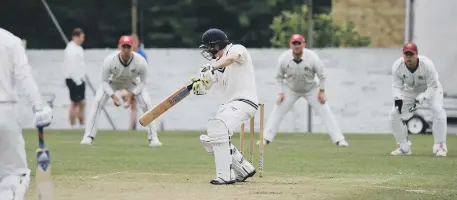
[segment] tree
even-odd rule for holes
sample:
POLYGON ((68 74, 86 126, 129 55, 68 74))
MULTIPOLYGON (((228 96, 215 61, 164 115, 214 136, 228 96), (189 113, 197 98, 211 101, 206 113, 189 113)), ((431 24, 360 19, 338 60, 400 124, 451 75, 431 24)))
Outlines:
MULTIPOLYGON (((313 35, 314 43, 314 47, 361 47, 368 46, 371 42, 369 37, 360 35, 357 30, 355 23, 336 24, 330 14, 319 14, 313 16, 314 22, 314 31, 313 35)), ((274 17, 270 27, 273 32, 273 35, 270 40, 272 47, 288 47, 289 38, 292 34, 299 33, 305 33, 302 35, 306 36, 308 32, 308 21, 304 19, 299 26, 301 16, 306 16, 308 9, 306 5, 302 5, 301 10, 295 11, 291 11, 287 10, 282 12, 279 16, 274 17)))

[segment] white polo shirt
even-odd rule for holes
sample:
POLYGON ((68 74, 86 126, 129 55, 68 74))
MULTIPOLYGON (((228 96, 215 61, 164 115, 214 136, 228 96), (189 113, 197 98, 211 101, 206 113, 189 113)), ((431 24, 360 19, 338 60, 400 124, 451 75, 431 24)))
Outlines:
POLYGON ((70 41, 67 45, 64 52, 64 63, 66 71, 66 78, 70 78, 71 79, 78 85, 82 84, 84 80, 85 69, 84 52, 83 48, 79 45, 72 41, 70 41))

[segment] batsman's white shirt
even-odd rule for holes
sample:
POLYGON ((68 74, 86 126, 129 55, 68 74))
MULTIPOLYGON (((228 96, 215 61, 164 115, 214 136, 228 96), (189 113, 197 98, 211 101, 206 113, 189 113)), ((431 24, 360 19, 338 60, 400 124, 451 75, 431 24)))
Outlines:
POLYGON ((127 66, 124 66, 120 59, 119 55, 120 51, 118 51, 106 57, 103 64, 102 73, 102 86, 106 94, 110 97, 116 91, 121 89, 125 89, 132 92, 136 95, 140 93, 148 82, 148 62, 139 54, 133 51, 133 55, 129 61, 127 66))
POLYGON ((419 62, 418 67, 414 73, 408 70, 403 58, 400 58, 395 61, 392 67, 393 87, 393 98, 405 99, 404 98, 405 93, 413 94, 417 94, 425 92, 426 99, 431 99, 437 90, 442 90, 442 86, 439 80, 439 76, 433 63, 430 59, 422 55, 418 55, 419 62))
POLYGON ((229 44, 226 48, 226 50, 221 58, 231 53, 237 53, 241 55, 239 59, 223 70, 222 76, 219 82, 224 92, 222 102, 225 103, 231 102, 238 99, 245 99, 253 102, 254 103, 258 104, 257 88, 256 86, 254 69, 251 57, 249 53, 246 48, 242 45, 238 44, 229 44))
POLYGON ((64 52, 64 63, 67 75, 67 78, 71 78, 77 85, 83 84, 82 83, 84 79, 85 69, 84 52, 83 48, 79 45, 72 41, 70 41, 67 45, 64 52))
POLYGON ((302 56, 300 61, 294 60, 292 49, 286 51, 278 58, 276 80, 280 93, 284 92, 284 85, 287 85, 292 91, 301 93, 304 92, 308 92, 317 87, 324 89, 326 77, 324 71, 324 66, 318 55, 312 50, 304 48, 302 56), (315 78, 316 74, 319 80, 319 85, 316 81, 315 78))
MULTIPOLYGON (((9 32, 0 28, 0 183, 5 176, 12 175, 19 175, 20 171, 28 170, 26 159, 24 140, 22 136, 22 128, 20 125, 19 120, 16 114, 16 105, 18 98, 16 88, 20 89, 25 96, 30 104, 35 105, 41 101, 41 97, 36 83, 32 75, 31 68, 28 62, 27 56, 21 42, 21 39, 9 32)), ((0 185, 0 194, 3 188, 0 185)))

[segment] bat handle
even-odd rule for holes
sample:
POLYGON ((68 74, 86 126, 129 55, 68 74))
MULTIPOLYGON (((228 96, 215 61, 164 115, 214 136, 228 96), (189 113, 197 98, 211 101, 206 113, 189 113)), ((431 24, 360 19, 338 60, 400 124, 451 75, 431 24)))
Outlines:
POLYGON ((45 148, 44 141, 44 128, 42 127, 37 127, 38 130, 39 148, 43 149, 45 148))

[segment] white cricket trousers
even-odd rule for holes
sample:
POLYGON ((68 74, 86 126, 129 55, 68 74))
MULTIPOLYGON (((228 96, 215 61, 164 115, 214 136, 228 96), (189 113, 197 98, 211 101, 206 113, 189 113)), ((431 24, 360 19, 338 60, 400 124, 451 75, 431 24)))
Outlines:
POLYGON ((327 102, 325 104, 321 104, 318 100, 319 89, 317 88, 312 89, 310 92, 303 93, 299 93, 291 91, 290 89, 286 87, 284 93, 285 93, 285 97, 282 103, 278 105, 276 103, 275 105, 269 117, 268 117, 265 129, 264 138, 265 139, 271 142, 273 141, 277 133, 279 127, 284 117, 290 110, 293 105, 299 98, 304 97, 313 110, 317 112, 325 126, 331 139, 334 144, 344 139, 344 137, 336 120, 327 102))
POLYGON ((0 102, 0 200, 23 200, 28 188, 30 180, 30 170, 27 165, 25 147, 25 143, 22 134, 22 129, 20 125, 15 103, 4 103, 0 102))
POLYGON ((0 103, 0 180, 4 177, 9 175, 13 175, 20 171, 24 170, 24 169, 28 170, 26 158, 25 145, 24 140, 22 134, 22 129, 19 123, 19 120, 17 116, 16 104, 8 103, 0 103))
MULTIPOLYGON (((96 93, 95 100, 92 105, 87 122, 86 123, 85 132, 84 137, 91 137, 95 138, 97 131, 97 121, 101 110, 108 100, 111 99, 105 92, 103 88, 100 87, 96 93)), ((135 96, 138 103, 139 108, 141 108, 143 112, 146 112, 153 107, 153 105, 148 92, 145 88, 139 94, 135 96)), ((156 129, 156 124, 154 120, 147 126, 148 140, 158 140, 156 129)), ((121 108, 122 104, 120 107, 121 108)))

